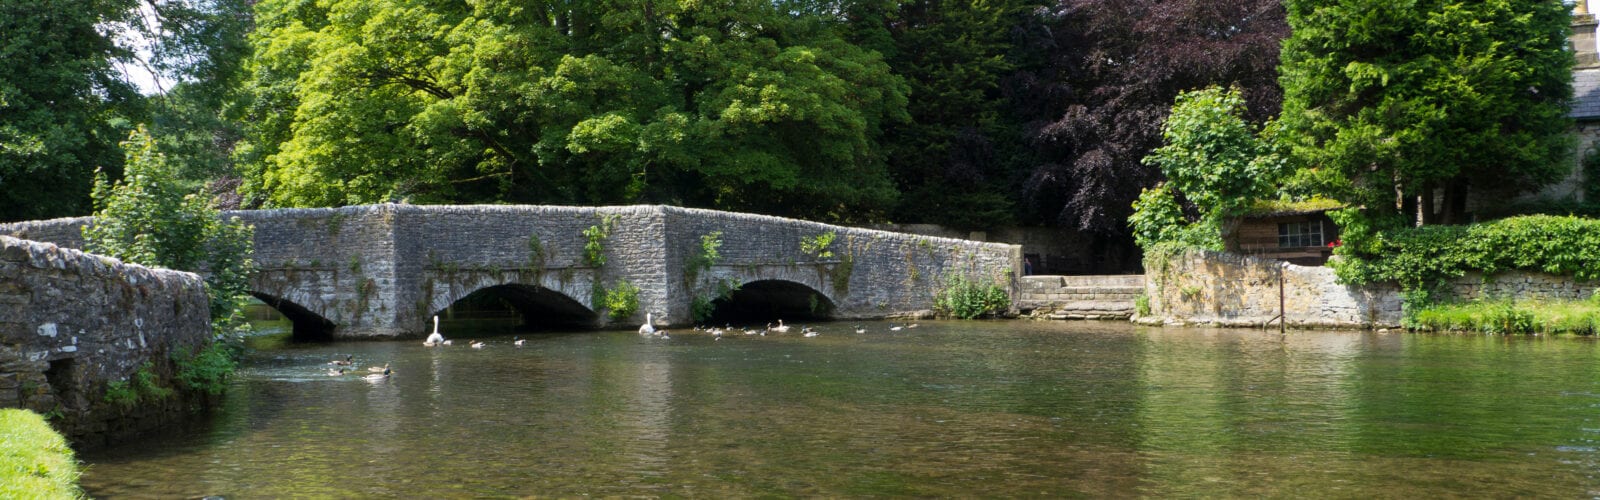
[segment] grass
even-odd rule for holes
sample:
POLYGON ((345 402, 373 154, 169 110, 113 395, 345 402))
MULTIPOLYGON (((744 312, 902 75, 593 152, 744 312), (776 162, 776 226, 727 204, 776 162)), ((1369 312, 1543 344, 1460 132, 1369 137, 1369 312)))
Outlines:
POLYGON ((1532 300, 1516 302, 1505 300, 1480 301, 1465 303, 1432 305, 1408 314, 1407 326, 1414 329, 1438 331, 1465 331, 1495 334, 1514 334, 1521 333, 1594 335, 1600 330, 1600 299, 1584 300, 1532 300))
POLYGON ((0 412, 0 498, 87 498, 77 485, 80 472, 72 450, 68 446, 65 438, 51 428, 42 416, 29 410, 3 408, 0 412))

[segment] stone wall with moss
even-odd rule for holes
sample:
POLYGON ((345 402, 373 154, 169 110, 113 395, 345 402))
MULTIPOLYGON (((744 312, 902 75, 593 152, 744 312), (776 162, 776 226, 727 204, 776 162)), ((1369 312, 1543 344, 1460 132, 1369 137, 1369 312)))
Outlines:
POLYGON ((196 274, 139 266, 50 244, 0 236, 0 407, 28 408, 50 417, 62 432, 78 442, 91 445, 153 428, 183 415, 187 406, 184 395, 162 391, 174 387, 174 354, 188 354, 211 340, 208 305, 203 282, 196 274), (118 385, 131 392, 139 403, 115 397, 118 385))

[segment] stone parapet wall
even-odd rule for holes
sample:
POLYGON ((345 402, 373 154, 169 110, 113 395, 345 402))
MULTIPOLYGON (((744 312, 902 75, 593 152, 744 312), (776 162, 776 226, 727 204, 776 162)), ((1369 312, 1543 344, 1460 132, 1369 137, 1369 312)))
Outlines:
POLYGON ((1127 319, 1135 313, 1136 298, 1145 292, 1144 275, 1110 275, 1105 276, 1025 276, 1019 283, 1017 307, 1025 313, 1030 313, 1033 317, 1055 319, 1127 319))
POLYGON ((1312 328, 1382 328, 1399 326, 1402 315, 1400 294, 1393 286, 1356 287, 1338 284, 1331 268, 1300 266, 1273 260, 1213 252, 1191 250, 1168 258, 1148 258, 1145 290, 1150 306, 1150 315, 1136 317, 1135 321, 1154 324, 1194 324, 1228 326, 1264 326, 1279 316, 1280 292, 1288 326, 1312 328))
POLYGON ((666 215, 666 254, 664 274, 675 298, 672 315, 682 319, 693 297, 712 294, 716 280, 729 279, 742 283, 765 279, 782 279, 803 284, 821 293, 832 303, 834 319, 931 315, 934 295, 949 277, 959 275, 984 283, 998 283, 1015 296, 1015 276, 1021 265, 1021 246, 846 227, 770 216, 673 207, 659 207, 666 215), (686 264, 699 249, 702 235, 722 231, 721 261, 692 284, 684 283, 686 264), (830 233, 835 235, 827 257, 802 252, 802 242, 830 233))
POLYGON ((186 407, 179 397, 131 409, 114 406, 104 398, 109 382, 129 380, 147 361, 160 380, 171 381, 173 353, 189 353, 211 341, 208 304, 203 281, 196 274, 139 266, 50 244, 0 236, 0 406, 27 408, 53 417, 59 430, 80 442, 95 442, 148 429, 180 416, 186 407))

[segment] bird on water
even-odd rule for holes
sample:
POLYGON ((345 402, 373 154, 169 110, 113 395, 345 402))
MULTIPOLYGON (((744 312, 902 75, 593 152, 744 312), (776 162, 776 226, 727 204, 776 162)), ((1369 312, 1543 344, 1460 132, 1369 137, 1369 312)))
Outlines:
POLYGON ((437 345, 448 345, 446 341, 438 329, 439 319, 436 314, 433 318, 433 331, 427 338, 424 343, 424 346, 431 347, 437 345))

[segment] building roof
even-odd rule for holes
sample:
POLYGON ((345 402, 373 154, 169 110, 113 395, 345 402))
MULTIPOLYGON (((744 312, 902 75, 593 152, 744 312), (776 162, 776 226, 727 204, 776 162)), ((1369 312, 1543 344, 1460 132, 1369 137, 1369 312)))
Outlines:
POLYGON ((1259 218, 1314 214, 1344 208, 1345 204, 1337 201, 1321 198, 1313 198, 1306 200, 1297 201, 1281 200, 1261 200, 1254 203, 1244 214, 1244 218, 1259 218))
POLYGON ((1578 121, 1600 120, 1600 69, 1581 69, 1573 71, 1573 92, 1574 100, 1569 116, 1578 121))

